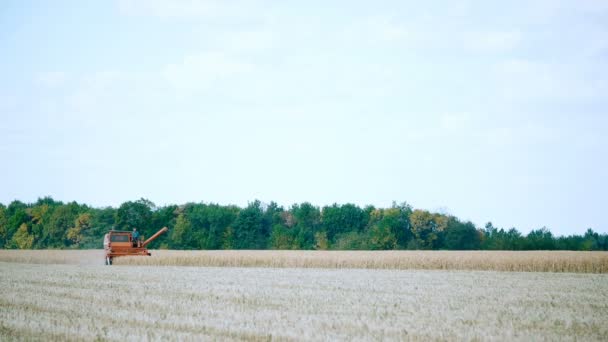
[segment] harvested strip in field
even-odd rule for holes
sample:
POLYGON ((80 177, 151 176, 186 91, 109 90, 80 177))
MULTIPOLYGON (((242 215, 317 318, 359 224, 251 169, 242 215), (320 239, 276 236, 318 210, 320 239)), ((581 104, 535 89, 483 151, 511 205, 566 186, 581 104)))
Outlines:
POLYGON ((277 341, 320 340, 385 340, 389 341, 420 340, 474 341, 487 340, 519 341, 562 340, 607 341, 608 334, 608 275, 563 273, 495 272, 345 269, 262 268, 89 266, 0 263, 0 340, 94 340, 127 341, 156 340, 160 341, 241 340, 277 341))

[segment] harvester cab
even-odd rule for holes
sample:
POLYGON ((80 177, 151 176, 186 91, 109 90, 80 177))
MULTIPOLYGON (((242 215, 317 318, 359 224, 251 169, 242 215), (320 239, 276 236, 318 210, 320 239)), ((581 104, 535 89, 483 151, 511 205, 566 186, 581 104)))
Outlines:
POLYGON ((165 226, 145 241, 143 237, 134 237, 133 232, 127 231, 119 231, 113 230, 107 233, 104 237, 104 241, 105 261, 106 265, 111 265, 114 257, 125 256, 149 256, 152 254, 147 250, 146 246, 162 234, 169 230, 165 226))

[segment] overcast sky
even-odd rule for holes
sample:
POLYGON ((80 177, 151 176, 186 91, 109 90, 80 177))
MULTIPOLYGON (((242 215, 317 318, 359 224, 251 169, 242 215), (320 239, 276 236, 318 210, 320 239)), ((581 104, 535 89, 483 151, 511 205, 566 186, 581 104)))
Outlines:
POLYGON ((516 227, 524 232, 545 226, 558 234, 582 233, 589 227, 608 233, 608 1, 248 1, 43 1, 4 0, 0 4, 0 200, 4 205, 15 199, 31 202, 42 196, 106 207, 145 197, 159 205, 200 201, 242 205, 254 199, 286 205, 306 201, 319 205, 348 202, 388 207, 392 201, 406 201, 415 207, 450 213, 481 226, 490 220, 498 227, 516 227))

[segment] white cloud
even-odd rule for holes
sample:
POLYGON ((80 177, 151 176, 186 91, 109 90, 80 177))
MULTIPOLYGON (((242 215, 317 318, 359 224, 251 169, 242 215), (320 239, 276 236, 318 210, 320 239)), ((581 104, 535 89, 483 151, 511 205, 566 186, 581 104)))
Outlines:
POLYGON ((390 42, 394 44, 404 44, 410 47, 437 50, 448 49, 454 52, 465 50, 476 52, 485 52, 508 51, 517 48, 522 40, 522 33, 518 30, 476 29, 461 27, 454 27, 442 25, 435 25, 431 22, 410 22, 402 20, 398 20, 391 16, 372 16, 363 28, 366 32, 350 32, 354 38, 366 37, 371 40, 390 42))
POLYGON ((599 99, 604 98, 607 90, 605 82, 603 81, 605 73, 599 70, 595 71, 593 65, 579 65, 575 63, 558 63, 540 62, 523 59, 510 59, 496 64, 494 68, 494 77, 497 84, 497 89, 502 96, 513 100, 582 100, 599 99))
POLYGON ((98 106, 107 100, 108 94, 112 94, 119 86, 126 84, 126 74, 113 71, 105 71, 101 72, 95 72, 83 75, 74 79, 74 85, 71 87, 72 91, 66 98, 66 104, 72 108, 82 112, 86 112, 98 106))
POLYGON ((161 18, 166 19, 182 19, 189 18, 193 19, 202 18, 206 18, 215 20, 220 17, 233 17, 250 19, 253 13, 264 14, 264 12, 259 11, 259 6, 250 6, 250 1, 238 0, 227 1, 215 0, 117 0, 118 10, 122 15, 133 16, 144 16, 161 18))
POLYGON ((398 23, 393 19, 389 17, 372 17, 369 22, 370 30, 374 38, 378 38, 385 41, 413 41, 420 40, 420 32, 412 30, 412 29, 398 23))
POLYGON ((395 43, 399 42, 403 43, 407 42, 412 43, 416 43, 424 41, 428 38, 426 34, 419 29, 415 29, 396 20, 393 16, 386 15, 382 16, 371 16, 361 25, 352 26, 348 31, 342 31, 342 38, 347 38, 356 41, 362 37, 374 41, 378 40, 382 41, 395 43))
POLYGON ((206 89, 212 86, 216 83, 241 74, 252 72, 256 68, 253 64, 235 59, 227 56, 221 53, 204 53, 200 54, 186 56, 181 63, 171 64, 167 65, 163 73, 166 79, 174 88, 181 89, 206 89))
POLYGON ((250 31, 245 31, 231 32, 223 34, 217 39, 222 41, 220 43, 224 51, 235 51, 252 52, 263 51, 271 48, 277 44, 280 35, 276 32, 260 30, 254 30, 250 31))
POLYGON ((163 0, 118 0, 118 6, 121 13, 127 15, 136 15, 163 17, 189 17, 209 15, 215 13, 224 6, 222 1, 205 0, 201 1, 193 0, 173 0, 169 1, 163 0))
POLYGON ((549 19, 564 15, 570 15, 574 12, 589 14, 589 13, 594 14, 608 11, 608 2, 604 0, 580 0, 576 1, 562 0, 537 0, 535 1, 526 1, 525 3, 528 7, 529 12, 537 15, 537 17, 543 17, 549 19))
POLYGON ((597 58, 602 59, 608 57, 608 36, 605 35, 604 32, 602 32, 590 37, 587 43, 585 48, 581 51, 583 56, 587 58, 597 58))
POLYGON ((475 50, 490 51, 512 50, 518 46, 522 39, 522 34, 518 31, 483 31, 479 32, 475 32, 464 35, 463 40, 469 47, 475 50))
POLYGON ((43 72, 38 74, 35 79, 35 83, 42 86, 50 88, 56 88, 64 85, 67 79, 67 74, 63 72, 57 71, 53 71, 51 72, 43 72))
POLYGON ((473 115, 469 113, 447 113, 440 116, 439 122, 439 126, 443 129, 449 131, 463 131, 469 129, 473 120, 473 115))

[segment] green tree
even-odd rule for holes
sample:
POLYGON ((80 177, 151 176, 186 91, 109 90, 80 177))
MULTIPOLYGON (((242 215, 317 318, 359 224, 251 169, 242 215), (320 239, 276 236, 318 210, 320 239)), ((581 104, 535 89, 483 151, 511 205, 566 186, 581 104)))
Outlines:
POLYGON ((308 202, 303 202, 305 203, 293 205, 290 210, 291 215, 286 218, 293 217, 294 241, 293 249, 313 249, 315 244, 314 234, 319 230, 321 224, 320 213, 319 209, 308 202))
POLYGON ((371 249, 378 250, 382 250, 395 249, 397 246, 397 239, 392 231, 390 225, 384 221, 374 225, 370 230, 369 236, 369 245, 371 249))
POLYGON ((151 227, 152 212, 152 208, 154 208, 154 204, 148 200, 142 198, 140 200, 133 202, 126 202, 121 205, 116 212, 116 229, 121 230, 131 230, 136 227, 141 233, 147 236, 155 233, 158 227, 151 227))
POLYGON ((160 227, 174 227, 178 213, 178 205, 170 205, 159 208, 155 207, 152 211, 151 221, 150 226, 153 230, 157 231, 160 227))
POLYGON ((353 231, 353 232, 344 233, 336 236, 336 240, 334 244, 332 244, 332 249, 341 250, 365 250, 369 249, 368 242, 367 244, 368 238, 366 234, 353 231))
POLYGON ((12 245, 20 249, 31 249, 33 245, 34 241, 34 237, 29 231, 27 224, 23 223, 18 229, 12 238, 12 245))
POLYGON ((268 245, 268 240, 270 233, 264 223, 264 213, 260 201, 256 200, 240 211, 233 225, 235 240, 235 248, 240 249, 265 249, 268 245))
POLYGON ((24 223, 29 223, 30 218, 27 212, 27 205, 20 201, 15 200, 8 205, 6 209, 7 225, 7 238, 12 237, 20 226, 24 223))
POLYGON ((90 214, 90 226, 82 232, 82 239, 79 245, 80 248, 93 249, 97 249, 102 247, 103 240, 103 236, 115 225, 116 209, 110 207, 91 209, 85 211, 90 214))
POLYGON ((406 247, 408 243, 413 237, 410 224, 410 216, 413 210, 411 206, 405 202, 398 204, 394 201, 391 208, 390 208, 385 216, 385 220, 388 220, 391 230, 397 239, 397 247, 402 249, 406 247))
POLYGON ((558 250, 591 250, 591 245, 590 241, 584 239, 584 237, 576 235, 572 235, 568 236, 561 236, 556 239, 555 244, 555 248, 558 250))
POLYGON ((353 204, 348 203, 343 205, 334 204, 331 206, 324 206, 321 213, 322 217, 322 224, 323 228, 327 233, 330 241, 334 240, 337 235, 349 232, 362 232, 368 222, 368 218, 364 210, 353 204))
POLYGON ((472 222, 460 222, 456 217, 449 217, 444 236, 444 244, 447 249, 458 250, 469 250, 478 249, 480 246, 480 234, 472 222))
MULTIPOLYGON (((52 223, 51 219, 54 211, 58 206, 63 206, 63 204, 54 202, 51 198, 45 198, 45 200, 39 199, 36 204, 26 210, 30 218, 30 227, 31 233, 35 236, 35 240, 37 240, 35 247, 40 248, 44 248, 50 245, 61 245, 58 243, 63 241, 52 241, 48 234, 47 234, 52 223)), ((61 238, 57 239, 61 240, 61 238)))
POLYGON ((234 230, 232 227, 228 227, 225 231, 223 235, 222 244, 222 248, 225 249, 234 249, 236 248, 235 235, 234 230))
POLYGON ((238 207, 232 205, 230 206, 221 206, 217 204, 213 204, 209 206, 210 213, 209 214, 209 228, 206 249, 218 249, 222 248, 223 240, 226 231, 234 222, 240 210, 238 207))
POLYGON ((324 231, 320 231, 316 233, 315 234, 315 249, 318 250, 328 250, 330 246, 328 236, 327 238, 327 233, 324 231))
POLYGON ((525 249, 526 238, 522 236, 518 229, 512 228, 507 231, 494 227, 491 222, 486 224, 485 228, 482 232, 481 245, 481 249, 494 250, 520 250, 525 249))
POLYGON ((591 228, 588 228, 583 237, 583 241, 581 247, 580 245, 580 249, 585 250, 600 250, 602 249, 600 245, 601 243, 601 239, 598 233, 594 232, 591 228))
POLYGON ((390 214, 386 209, 377 209, 373 209, 368 211, 369 220, 368 221, 369 229, 368 227, 369 245, 370 249, 378 250, 393 249, 397 246, 397 240, 391 228, 391 223, 389 219, 387 219, 390 214))
POLYGON ((5 247, 7 243, 9 238, 8 235, 8 221, 6 215, 6 209, 4 205, 0 204, 0 248, 4 248, 5 247))
POLYGON ((117 208, 92 208, 75 202, 63 203, 44 196, 31 205, 15 200, 6 206, 0 203, 0 248, 60 248, 68 246, 76 248, 100 248, 103 236, 111 228, 130 230, 136 226, 147 237, 163 226, 173 227, 169 237, 164 242, 167 247, 201 249, 237 248, 312 249, 399 249, 403 248, 521 250, 527 249, 594 250, 608 250, 608 234, 600 234, 589 228, 583 235, 555 236, 546 228, 534 230, 524 236, 516 228, 504 229, 495 227, 489 222, 483 230, 477 230, 471 222, 462 222, 457 218, 415 209, 405 203, 384 209, 367 206, 362 209, 353 204, 325 206, 322 210, 309 203, 296 204, 287 210, 273 202, 267 205, 256 201, 243 208, 215 204, 195 203, 157 207, 145 198, 134 202, 125 202, 117 208))
POLYGON ((68 229, 67 234, 67 239, 77 248, 83 240, 84 236, 91 227, 91 213, 82 213, 76 218, 74 222, 74 226, 68 229))
POLYGON ((175 226, 172 230, 171 235, 171 247, 179 249, 190 249, 192 246, 192 226, 190 221, 185 217, 184 213, 180 213, 177 218, 175 226))
POLYGON ((505 235, 505 249, 510 250, 520 250, 524 249, 525 242, 525 238, 522 235, 516 228, 513 227, 507 231, 505 235))
POLYGON ((52 212, 52 207, 45 203, 39 205, 35 205, 27 210, 30 216, 30 219, 33 224, 44 224, 49 219, 52 212))
POLYGON ((35 206, 39 206, 46 205, 50 207, 55 207, 60 206, 65 204, 63 202, 54 200, 51 196, 44 196, 46 197, 38 198, 38 199, 34 205, 35 206))
POLYGON ((58 206, 53 211, 48 222, 44 223, 42 233, 42 242, 48 247, 62 247, 66 246, 68 242, 67 237, 67 233, 79 213, 79 207, 77 203, 73 202, 68 204, 58 206))
POLYGON ((410 217, 411 230, 415 238, 416 246, 423 249, 432 249, 437 247, 437 242, 440 233, 444 231, 447 226, 447 217, 443 215, 422 210, 414 210, 410 217))
POLYGON ((369 210, 367 214, 369 218, 368 222, 370 239, 370 248, 375 249, 390 249, 405 248, 412 237, 409 218, 411 211, 411 207, 405 203, 398 205, 394 202, 391 208, 383 209, 377 209, 369 210))
POLYGON ((527 235, 526 240, 526 249, 535 250, 553 250, 555 247, 555 243, 551 232, 545 227, 541 228, 542 229, 533 230, 527 235))
POLYGON ((270 240, 270 248, 280 250, 294 249, 294 242, 295 238, 293 234, 294 230, 282 224, 275 224, 272 229, 270 240))

